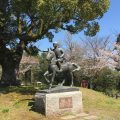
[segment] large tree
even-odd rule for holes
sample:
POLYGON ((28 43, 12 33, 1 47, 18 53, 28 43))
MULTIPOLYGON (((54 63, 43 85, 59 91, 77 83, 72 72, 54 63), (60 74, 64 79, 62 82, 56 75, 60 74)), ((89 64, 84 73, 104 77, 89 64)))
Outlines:
POLYGON ((97 20, 101 18, 106 11, 108 10, 109 6, 109 0, 0 0, 0 64, 2 67, 2 76, 1 80, 3 84, 11 85, 15 84, 16 78, 16 73, 19 69, 19 64, 22 57, 23 51, 24 50, 29 51, 28 46, 32 51, 36 51, 35 47, 31 46, 30 44, 46 37, 51 41, 54 36, 53 33, 55 32, 59 32, 59 30, 67 30, 71 32, 72 33, 77 33, 83 30, 84 30, 86 35, 93 36, 99 31, 99 25, 97 21, 97 20))

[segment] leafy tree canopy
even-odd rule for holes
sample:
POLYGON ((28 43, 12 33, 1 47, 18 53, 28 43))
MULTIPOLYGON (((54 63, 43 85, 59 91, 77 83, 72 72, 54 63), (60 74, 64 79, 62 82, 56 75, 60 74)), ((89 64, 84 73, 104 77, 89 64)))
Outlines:
POLYGON ((54 36, 52 30, 56 32, 57 32, 62 29, 70 31, 71 33, 75 33, 79 32, 84 29, 85 30, 85 34, 88 35, 92 36, 96 34, 99 30, 99 25, 97 21, 96 20, 101 18, 106 11, 108 10, 109 4, 109 0, 1 0, 0 5, 0 40, 4 40, 0 42, 2 42, 5 44, 9 44, 13 46, 15 46, 18 41, 24 41, 25 43, 26 44, 32 41, 36 42, 39 38, 40 39, 47 37, 51 41, 54 36))

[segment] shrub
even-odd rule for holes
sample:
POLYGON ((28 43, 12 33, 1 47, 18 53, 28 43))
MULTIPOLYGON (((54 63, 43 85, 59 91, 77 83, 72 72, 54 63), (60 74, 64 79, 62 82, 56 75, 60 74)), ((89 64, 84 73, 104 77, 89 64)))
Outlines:
POLYGON ((119 91, 118 87, 119 88, 120 77, 120 73, 119 73, 116 71, 114 71, 108 68, 103 68, 105 69, 102 69, 99 73, 97 77, 94 81, 94 89, 98 91, 104 92, 106 94, 110 96, 115 96, 119 91))

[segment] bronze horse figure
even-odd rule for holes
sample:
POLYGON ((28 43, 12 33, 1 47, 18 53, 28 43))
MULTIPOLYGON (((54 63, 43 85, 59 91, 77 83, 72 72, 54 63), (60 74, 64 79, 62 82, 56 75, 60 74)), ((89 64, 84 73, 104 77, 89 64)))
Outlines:
MULTIPOLYGON (((49 90, 53 85, 53 84, 56 74, 60 73, 64 73, 64 75, 67 71, 68 72, 70 73, 71 81, 71 85, 69 86, 73 86, 73 72, 78 71, 80 70, 80 66, 75 63, 67 62, 64 61, 61 65, 61 69, 60 71, 56 63, 58 60, 57 61, 56 56, 54 52, 55 51, 53 51, 49 49, 47 56, 47 60, 51 62, 50 63, 48 67, 48 69, 45 73, 44 75, 45 79, 49 84, 49 90), (51 80, 47 80, 49 79, 46 77, 51 76, 51 80)), ((65 81, 63 79, 63 83, 62 81, 61 86, 63 85, 65 81)))

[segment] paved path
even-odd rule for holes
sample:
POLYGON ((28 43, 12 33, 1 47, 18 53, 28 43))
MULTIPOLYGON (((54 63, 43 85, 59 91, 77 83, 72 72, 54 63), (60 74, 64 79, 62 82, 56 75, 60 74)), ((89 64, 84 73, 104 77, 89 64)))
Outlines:
POLYGON ((61 120, 97 120, 99 118, 97 116, 91 115, 85 113, 81 113, 79 114, 73 115, 69 115, 62 117, 61 116, 61 120))

